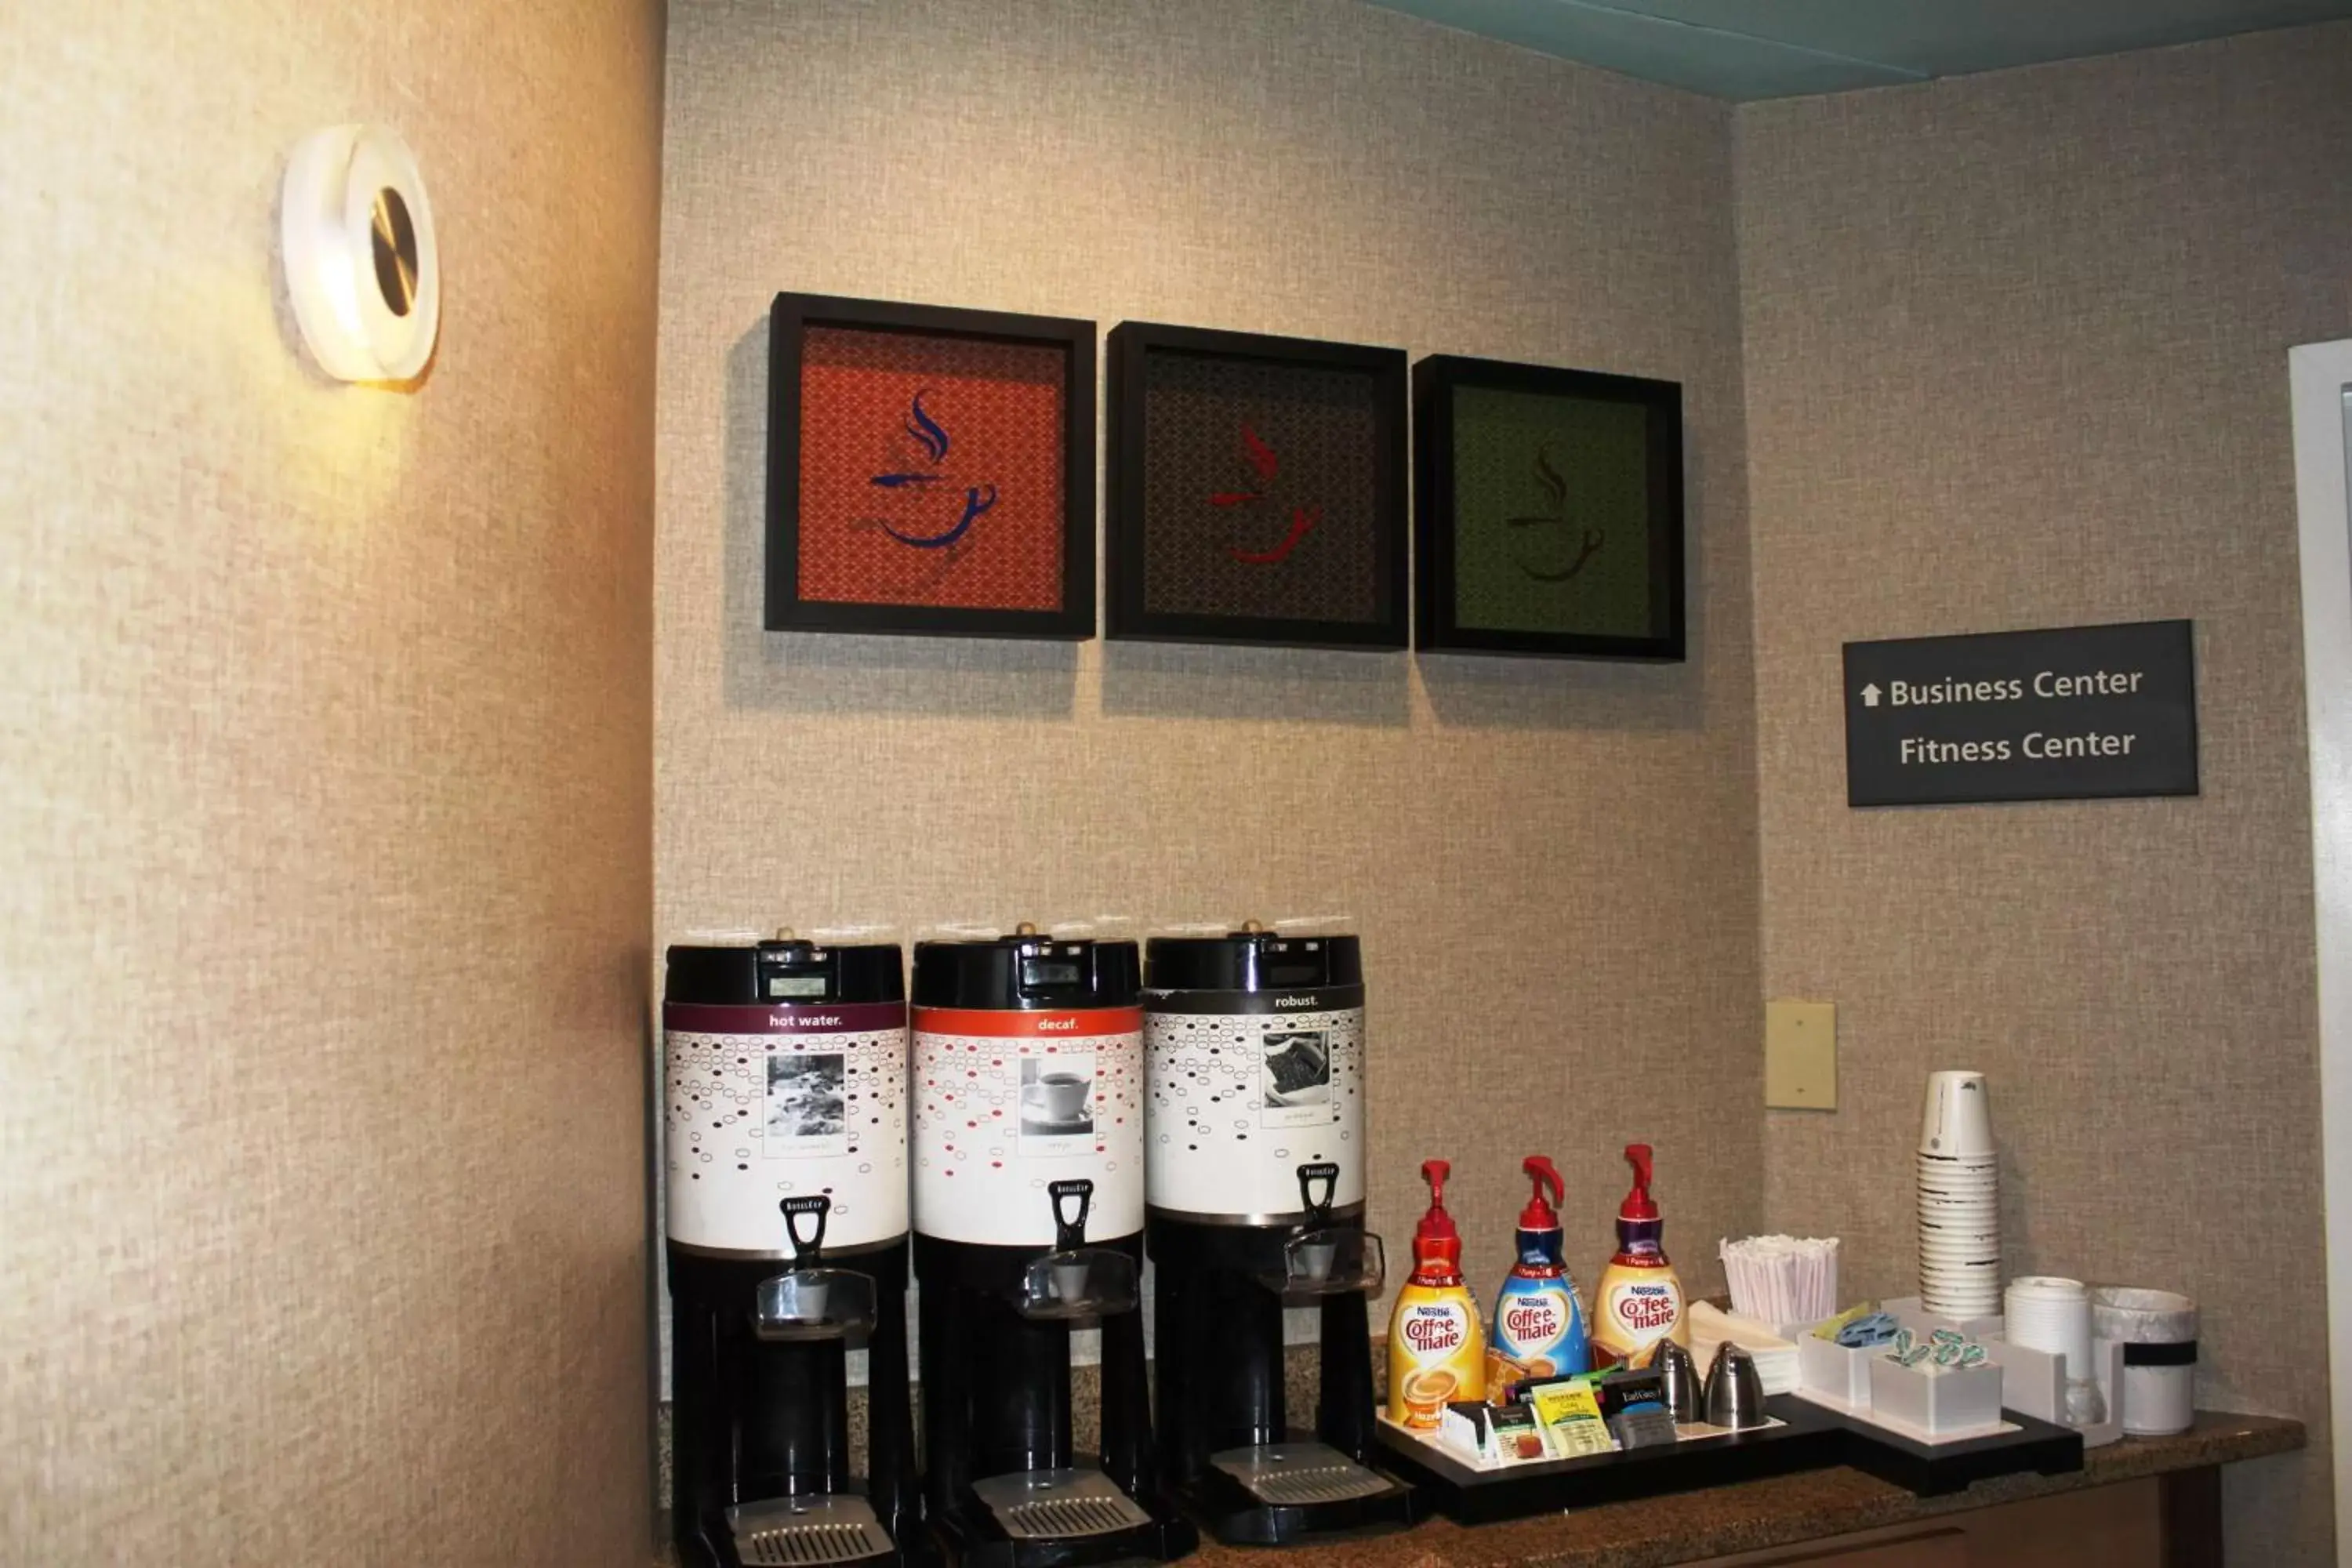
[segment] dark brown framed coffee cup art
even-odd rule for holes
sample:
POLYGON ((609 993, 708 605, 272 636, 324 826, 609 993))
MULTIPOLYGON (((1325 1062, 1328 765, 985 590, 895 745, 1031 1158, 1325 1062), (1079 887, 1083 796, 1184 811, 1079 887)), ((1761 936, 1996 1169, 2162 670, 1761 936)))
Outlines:
POLYGON ((1109 333, 1107 631, 1110 638, 1398 650, 1407 646, 1406 407, 1408 357, 1400 350, 1131 321, 1109 333))

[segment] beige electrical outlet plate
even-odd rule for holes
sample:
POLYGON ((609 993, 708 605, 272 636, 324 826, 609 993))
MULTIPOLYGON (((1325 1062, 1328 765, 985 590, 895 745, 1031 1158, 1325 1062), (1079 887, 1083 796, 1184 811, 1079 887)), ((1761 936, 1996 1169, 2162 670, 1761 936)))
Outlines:
POLYGON ((1766 1103, 1768 1107, 1829 1110, 1837 1108, 1835 1006, 1831 1003, 1775 1000, 1767 1002, 1765 1053, 1766 1103))

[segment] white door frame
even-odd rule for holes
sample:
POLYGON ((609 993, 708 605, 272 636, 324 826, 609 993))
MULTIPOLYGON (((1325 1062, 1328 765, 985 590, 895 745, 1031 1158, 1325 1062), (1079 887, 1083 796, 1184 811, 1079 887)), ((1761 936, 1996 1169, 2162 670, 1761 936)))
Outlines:
POLYGON ((2338 1568, 2352 1568, 2352 508, 2347 508, 2347 390, 2352 390, 2352 340, 2293 348, 2289 359, 2300 525, 2303 617, 2311 777, 2321 1053, 2323 1136, 2335 1503, 2338 1568))

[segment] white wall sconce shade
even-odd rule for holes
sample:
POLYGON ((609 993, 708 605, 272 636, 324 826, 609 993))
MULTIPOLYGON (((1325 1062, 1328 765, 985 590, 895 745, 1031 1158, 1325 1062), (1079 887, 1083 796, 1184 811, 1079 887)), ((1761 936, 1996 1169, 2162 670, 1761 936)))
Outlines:
POLYGON ((417 378, 431 359, 437 334, 441 279, 432 213, 417 163, 404 140, 387 126, 351 123, 321 129, 302 140, 289 161, 281 201, 281 246, 289 294, 304 342, 323 370, 339 379, 355 382, 407 382, 417 378))

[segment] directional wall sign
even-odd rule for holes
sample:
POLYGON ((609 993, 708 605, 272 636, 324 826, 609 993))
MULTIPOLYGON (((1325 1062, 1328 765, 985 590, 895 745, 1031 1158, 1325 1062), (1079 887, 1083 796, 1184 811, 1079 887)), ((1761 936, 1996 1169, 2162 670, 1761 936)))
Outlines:
POLYGON ((1856 806, 2197 795, 2199 788, 2192 623, 2179 621, 1845 644, 1844 647, 1849 804, 1856 806))

